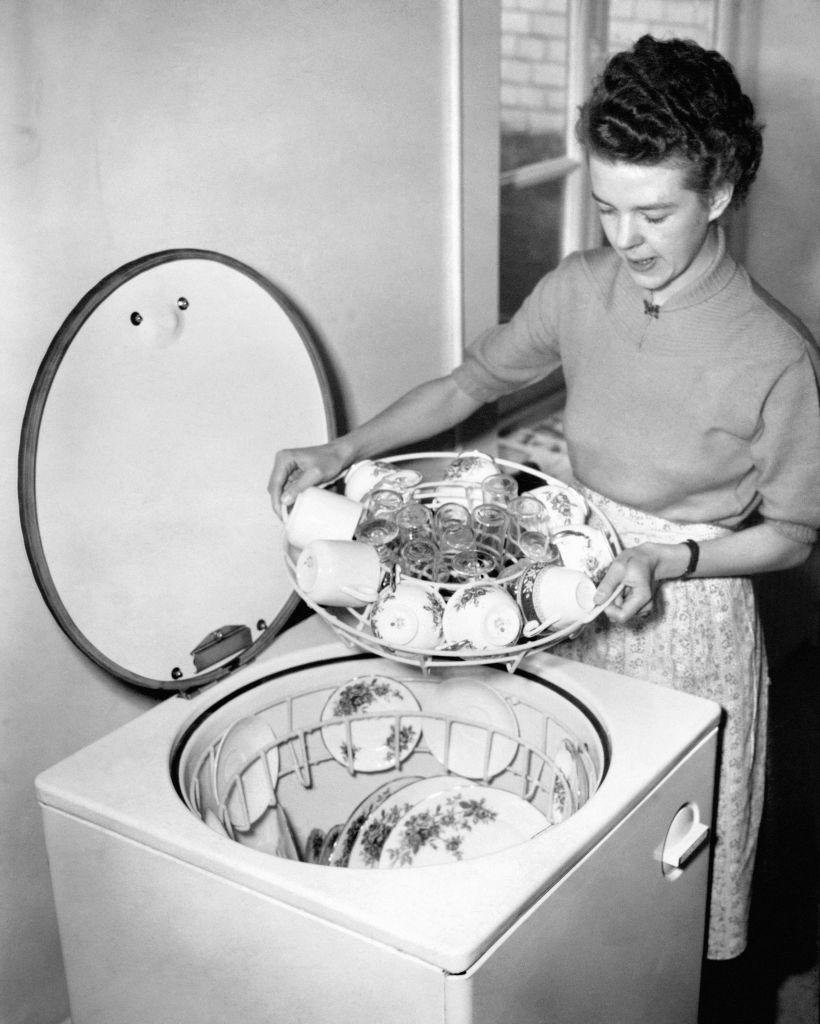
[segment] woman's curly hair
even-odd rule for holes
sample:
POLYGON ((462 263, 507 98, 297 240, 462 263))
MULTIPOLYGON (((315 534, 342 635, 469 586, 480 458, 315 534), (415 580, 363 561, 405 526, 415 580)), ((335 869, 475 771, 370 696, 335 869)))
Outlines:
POLYGON ((581 108, 576 130, 580 142, 603 159, 653 165, 668 161, 679 161, 688 171, 687 186, 704 195, 728 180, 734 187, 732 205, 742 204, 756 175, 762 152, 762 125, 756 123, 753 103, 742 91, 731 65, 718 52, 706 50, 692 41, 679 39, 659 40, 645 34, 631 49, 614 55, 595 84, 590 98, 581 108))

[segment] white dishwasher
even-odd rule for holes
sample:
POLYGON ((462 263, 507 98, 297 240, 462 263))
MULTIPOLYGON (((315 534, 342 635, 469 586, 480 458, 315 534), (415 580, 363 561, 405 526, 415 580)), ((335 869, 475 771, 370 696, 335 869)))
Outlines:
POLYGON ((42 363, 27 412, 21 448, 21 508, 27 547, 38 584, 59 624, 90 659, 127 684, 181 692, 38 776, 41 803, 74 1024, 328 1022, 576 1024, 593 1022, 695 1024, 702 953, 719 708, 708 702, 537 651, 510 665, 465 665, 425 670, 349 647, 314 615, 277 636, 295 604, 281 567, 282 541, 263 490, 273 451, 283 443, 316 443, 334 429, 327 381, 309 330, 283 295, 248 268, 217 254, 177 249, 134 262, 102 281, 71 313, 42 363), (414 737, 406 750, 387 742, 380 761, 356 763, 351 735, 328 710, 341 692, 368 690, 375 682, 411 701, 393 724, 414 737), (231 768, 236 804, 227 821, 207 820, 207 792, 240 724, 250 722, 268 738, 231 768), (364 824, 378 824, 376 793, 400 823, 375 850, 364 824), (334 833, 345 854, 318 861, 307 856, 313 837, 334 833), (428 832, 410 830, 410 806, 426 808, 428 832), (212 664, 196 660, 210 643, 221 656, 212 664), (295 853, 276 856, 284 836, 295 853))

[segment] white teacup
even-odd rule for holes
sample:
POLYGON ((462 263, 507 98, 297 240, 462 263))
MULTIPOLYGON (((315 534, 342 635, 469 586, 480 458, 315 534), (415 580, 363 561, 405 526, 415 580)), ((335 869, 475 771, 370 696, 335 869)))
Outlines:
POLYGON ((356 541, 323 539, 311 541, 300 553, 296 563, 295 573, 298 587, 305 596, 318 605, 341 607, 356 607, 372 603, 377 598, 383 572, 378 553, 371 545, 356 541))
POLYGON ((370 621, 374 636, 388 644, 422 650, 433 650, 440 646, 443 638, 442 627, 445 605, 436 587, 421 580, 404 578, 393 588, 385 588, 371 610, 370 621))
POLYGON ((369 460, 363 460, 350 466, 344 477, 344 495, 354 501, 359 501, 381 481, 387 476, 394 472, 394 467, 391 463, 369 460))
POLYGON ((443 622, 444 641, 449 645, 465 644, 475 649, 484 650, 496 649, 514 645, 518 639, 522 625, 521 612, 515 600, 503 587, 492 583, 477 582, 456 588, 447 602, 443 622))
POLYGON ((309 487, 298 494, 293 504, 284 511, 285 533, 288 541, 297 548, 303 548, 313 540, 351 540, 364 511, 363 505, 335 492, 317 487, 309 487))
POLYGON ((581 571, 562 566, 534 563, 525 570, 518 583, 517 595, 525 620, 524 635, 531 635, 549 627, 556 631, 583 620, 595 609, 594 596, 597 588, 592 579, 581 571))

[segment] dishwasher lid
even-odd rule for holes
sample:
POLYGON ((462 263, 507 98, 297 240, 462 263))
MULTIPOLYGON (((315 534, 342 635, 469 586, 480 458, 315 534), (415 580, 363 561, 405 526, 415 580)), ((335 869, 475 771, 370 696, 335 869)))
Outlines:
POLYGON ((54 337, 35 378, 23 423, 19 460, 19 504, 26 549, 40 591, 62 630, 90 659, 120 680, 151 690, 185 690, 207 684, 255 658, 285 625, 298 602, 282 565, 282 531, 265 489, 275 453, 282 446, 319 444, 337 434, 327 369, 312 329, 287 296, 255 270, 223 254, 195 249, 174 249, 142 257, 109 274, 81 299, 54 337))

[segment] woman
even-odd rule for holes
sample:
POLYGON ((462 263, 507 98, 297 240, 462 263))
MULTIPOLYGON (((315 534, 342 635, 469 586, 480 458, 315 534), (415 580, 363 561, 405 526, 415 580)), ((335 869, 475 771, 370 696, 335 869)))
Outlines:
POLYGON ((369 422, 325 446, 279 452, 269 486, 276 509, 306 486, 331 478, 353 461, 401 447, 451 427, 484 404, 563 367, 567 394, 564 426, 577 485, 611 518, 625 546, 596 591, 599 603, 625 582, 623 594, 592 629, 557 652, 718 701, 724 711, 715 854, 710 904, 708 957, 735 958, 745 947, 750 887, 763 795, 767 670, 750 575, 799 565, 807 558, 820 526, 820 417, 812 340, 803 327, 759 288, 727 252, 719 218, 730 205, 742 203, 756 174, 763 143, 751 105, 725 59, 690 42, 642 37, 630 51, 613 56, 581 112, 577 131, 587 150, 592 191, 610 247, 571 255, 541 281, 510 323, 479 336, 453 374, 419 386, 369 422))

